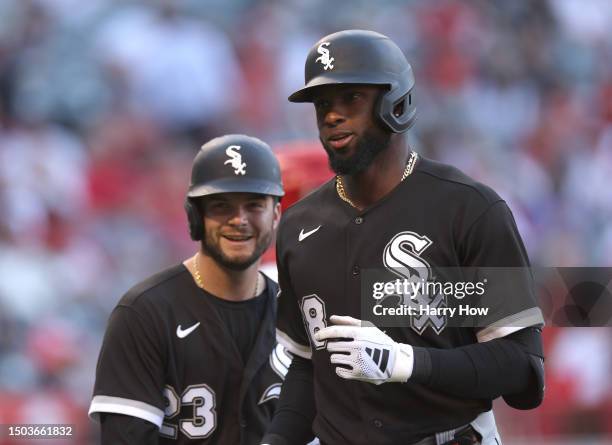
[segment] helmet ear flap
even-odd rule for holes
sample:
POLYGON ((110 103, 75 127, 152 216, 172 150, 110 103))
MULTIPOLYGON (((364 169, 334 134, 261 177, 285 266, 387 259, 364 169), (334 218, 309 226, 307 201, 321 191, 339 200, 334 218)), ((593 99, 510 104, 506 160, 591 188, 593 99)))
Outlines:
POLYGON ((392 132, 401 133, 409 129, 414 123, 416 119, 416 107, 414 102, 413 91, 412 89, 402 96, 397 97, 399 90, 395 89, 382 94, 377 103, 377 112, 379 117, 392 132))
POLYGON ((184 203, 184 207, 187 215, 189 230, 192 240, 197 241, 202 240, 204 233, 204 227, 202 219, 203 219, 199 209, 197 203, 193 202, 190 198, 186 198, 184 203))

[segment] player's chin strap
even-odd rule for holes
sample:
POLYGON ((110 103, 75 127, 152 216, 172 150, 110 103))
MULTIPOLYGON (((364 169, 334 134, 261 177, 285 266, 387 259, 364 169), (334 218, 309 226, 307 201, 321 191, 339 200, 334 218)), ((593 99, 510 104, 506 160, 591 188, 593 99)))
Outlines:
POLYGON ((379 385, 388 382, 405 382, 411 377, 414 363, 414 355, 412 346, 396 342, 374 325, 348 316, 341 316, 331 315, 330 320, 334 325, 320 330, 314 336, 317 341, 327 341, 327 349, 331 354, 330 359, 332 364, 336 365, 336 372, 338 376, 347 379, 363 381, 379 385))

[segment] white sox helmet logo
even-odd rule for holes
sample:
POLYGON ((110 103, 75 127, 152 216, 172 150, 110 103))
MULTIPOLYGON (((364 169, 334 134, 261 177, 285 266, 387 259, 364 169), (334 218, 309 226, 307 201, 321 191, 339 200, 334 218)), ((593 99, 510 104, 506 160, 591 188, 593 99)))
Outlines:
MULTIPOLYGON (((431 278, 431 266, 420 256, 433 243, 429 238, 410 231, 405 231, 397 234, 388 242, 384 249, 383 262, 387 269, 402 279, 411 282, 428 282, 431 278)), ((419 314, 419 308, 427 306, 437 308, 447 306, 446 298, 443 293, 432 295, 419 293, 415 294, 402 294, 400 304, 413 307, 419 314)), ((411 328, 421 335, 429 325, 438 335, 445 328, 447 323, 446 316, 426 313, 421 315, 413 315, 410 320, 411 328)))
POLYGON ((332 63, 335 59, 332 57, 330 57, 330 53, 328 48, 326 47, 330 45, 330 42, 321 43, 317 49, 317 52, 322 55, 316 59, 315 62, 321 62, 325 70, 330 70, 334 68, 332 63))
POLYGON ((243 163, 241 154, 236 151, 241 149, 241 147, 237 145, 231 145, 226 148, 226 153, 229 159, 224 162, 224 166, 229 163, 234 170, 234 175, 246 175, 246 170, 247 165, 244 161, 243 163))

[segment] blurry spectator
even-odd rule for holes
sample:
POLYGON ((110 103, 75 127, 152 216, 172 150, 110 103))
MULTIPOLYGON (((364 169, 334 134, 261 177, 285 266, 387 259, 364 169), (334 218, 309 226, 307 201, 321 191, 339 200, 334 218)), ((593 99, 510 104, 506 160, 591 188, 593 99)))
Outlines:
POLYGON ((99 57, 115 86, 115 101, 125 101, 129 110, 150 117, 171 129, 196 129, 201 127, 209 131, 217 131, 215 125, 227 129, 227 121, 242 97, 242 75, 231 44, 225 35, 211 24, 203 23, 183 15, 174 0, 157 1, 153 8, 142 4, 119 10, 106 22, 98 32, 96 48, 99 57))

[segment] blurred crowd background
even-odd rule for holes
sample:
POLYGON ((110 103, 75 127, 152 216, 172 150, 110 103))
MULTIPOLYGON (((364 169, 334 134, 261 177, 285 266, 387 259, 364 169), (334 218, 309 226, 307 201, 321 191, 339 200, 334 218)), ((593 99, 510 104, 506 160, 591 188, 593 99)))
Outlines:
MULTIPOLYGON (((305 194, 313 179, 330 176, 320 162, 304 177, 305 165, 321 154, 311 105, 287 103, 286 96, 303 84, 303 64, 309 47, 325 34, 346 28, 365 28, 385 33, 402 47, 415 69, 419 119, 408 137, 411 146, 425 156, 453 164, 496 190, 510 203, 533 264, 548 266, 612 266, 612 8, 608 0, 333 1, 265 0, 1 0, 0 9, 0 423, 70 423, 78 426, 74 443, 97 443, 95 425, 86 418, 98 353, 108 315, 122 294, 139 280, 190 255, 196 247, 189 239, 182 205, 193 156, 204 141, 225 132, 245 133, 265 139, 283 157, 284 177, 292 197, 305 194)), ((545 335, 547 358, 547 394, 545 404, 536 411, 519 412, 498 404, 498 420, 506 443, 603 443, 612 439, 612 330, 608 328, 546 328, 545 335)))

